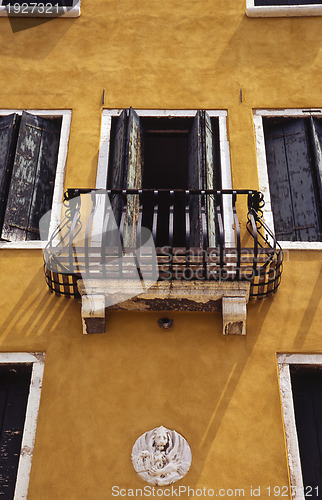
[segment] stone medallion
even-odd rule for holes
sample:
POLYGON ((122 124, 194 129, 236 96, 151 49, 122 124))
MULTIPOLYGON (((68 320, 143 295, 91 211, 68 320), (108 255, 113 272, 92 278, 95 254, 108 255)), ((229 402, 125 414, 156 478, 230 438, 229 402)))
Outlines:
POLYGON ((170 430, 162 426, 160 426, 140 436, 135 443, 132 450, 132 461, 135 471, 146 481, 157 486, 164 486, 175 482, 182 478, 190 468, 192 456, 190 447, 186 439, 174 430, 170 430))

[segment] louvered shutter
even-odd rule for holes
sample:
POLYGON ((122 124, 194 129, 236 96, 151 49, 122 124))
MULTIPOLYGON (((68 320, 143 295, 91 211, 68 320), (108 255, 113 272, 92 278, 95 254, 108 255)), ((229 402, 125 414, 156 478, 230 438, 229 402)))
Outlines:
MULTIPOLYGON (((189 136, 188 167, 188 189, 215 189, 214 145, 215 144, 213 131, 210 116, 204 111, 198 110, 194 119, 192 127, 189 136)), ((203 238, 202 225, 202 201, 201 196, 196 195, 192 195, 190 203, 190 245, 193 247, 202 247, 203 238)), ((208 196, 206 205, 208 234, 208 245, 212 247, 216 245, 215 203, 214 198, 208 196)))
POLYGON ((22 440, 31 377, 32 365, 20 364, 22 365, 4 365, 0 366, 0 417, 1 421, 0 448, 0 497, 6 499, 13 499, 22 440))
MULTIPOLYGON (((216 156, 214 151, 217 145, 215 139, 213 130, 211 120, 207 112, 203 111, 204 119, 204 135, 205 139, 204 143, 205 153, 205 188, 210 190, 216 188, 215 183, 215 178, 220 176, 215 175, 215 170, 220 168, 220 166, 216 164, 214 160, 216 156)), ((216 206, 215 199, 212 195, 208 195, 207 200, 207 216, 208 238, 208 243, 209 247, 216 247, 216 206)))
MULTIPOLYGON (((300 454, 304 486, 314 488, 318 488, 322 492, 322 462, 321 458, 322 454, 322 372, 318 369, 312 369, 305 367, 294 367, 290 366, 294 407, 300 454)), ((311 493, 316 494, 316 491, 311 493)), ((320 497, 317 494, 316 498, 320 497)))
POLYGON ((16 114, 12 114, 0 118, 0 231, 1 233, 4 218, 8 194, 12 172, 16 143, 19 125, 19 116, 16 114))
MULTIPOLYGON (((311 123, 313 142, 314 155, 315 171, 315 176, 317 199, 317 204, 319 208, 318 216, 320 221, 320 230, 322 225, 322 119, 312 118, 311 116, 311 123)), ((320 240, 321 238, 321 232, 320 234, 320 240)))
MULTIPOLYGON (((127 111, 125 108, 117 119, 113 141, 112 161, 111 166, 111 172, 108 178, 108 183, 107 188, 114 189, 124 189, 125 185, 124 181, 125 177, 125 166, 126 150, 127 128, 128 122, 127 111)), ((119 225, 122 213, 122 208, 123 204, 122 199, 122 195, 114 194, 111 198, 111 204, 117 226, 119 225)))
POLYGON ((54 121, 29 114, 24 112, 22 116, 16 150, 2 233, 2 237, 11 241, 31 240, 39 239, 39 218, 51 209, 57 161, 60 135, 60 129, 54 121))
MULTIPOLYGON (((204 185, 204 161, 202 145, 202 113, 199 109, 196 114, 193 123, 189 136, 188 157, 188 189, 203 189, 204 185)), ((190 216, 190 247, 202 247, 202 243, 203 239, 202 234, 202 212, 201 197, 197 195, 191 195, 189 204, 190 216)))
POLYGON ((264 123, 267 163, 275 232, 278 239, 290 241, 319 241, 319 225, 313 174, 314 167, 309 147, 309 139, 305 119, 299 119, 287 119, 277 122, 266 119, 264 123))
MULTIPOLYGON (((143 164, 143 130, 140 119, 136 112, 130 107, 129 114, 127 136, 126 165, 125 182, 125 189, 142 189, 143 164)), ((125 247, 136 247, 136 235, 140 204, 139 195, 127 195, 127 202, 123 235, 125 247)))

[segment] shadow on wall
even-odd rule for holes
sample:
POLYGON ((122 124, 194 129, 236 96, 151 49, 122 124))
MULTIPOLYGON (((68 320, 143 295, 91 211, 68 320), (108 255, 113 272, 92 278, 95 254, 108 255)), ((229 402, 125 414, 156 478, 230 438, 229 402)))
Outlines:
POLYGON ((317 312, 318 312, 321 302, 321 293, 322 271, 322 265, 320 271, 317 276, 312 292, 307 302, 308 306, 306 309, 301 322, 297 331, 293 347, 296 349, 301 349, 305 341, 307 333, 308 333, 317 312))
MULTIPOLYGON (((17 58, 17 47, 21 42, 21 51, 19 54, 22 59, 43 59, 54 49, 56 45, 64 36, 78 18, 65 18, 61 20, 56 18, 19 18, 9 17, 8 19, 12 32, 12 33, 17 36, 12 39, 12 43, 3 44, 1 50, 1 56, 17 58), (38 39, 35 35, 36 29, 47 23, 55 24, 55 29, 50 29, 50 37, 42 32, 38 39), (23 39, 20 38, 21 32, 25 32, 23 39), (27 36, 30 30, 30 38, 27 36)), ((0 21, 5 22, 4 18, 0 21)))
POLYGON ((46 23, 53 21, 53 19, 51 18, 17 18, 9 17, 9 22, 13 33, 16 33, 22 31, 28 30, 46 23))
MULTIPOLYGON (((257 342, 263 324, 273 304, 274 298, 269 298, 261 302, 257 302, 252 315, 248 315, 247 330, 247 336, 239 339, 235 337, 224 338, 229 342, 238 342, 237 351, 240 351, 240 355, 232 358, 232 362, 230 372, 225 374, 225 384, 222 385, 222 389, 219 397, 214 399, 216 402, 214 409, 201 441, 200 446, 201 455, 206 459, 220 427, 225 417, 226 412, 233 398, 237 385, 240 381, 244 370, 249 358, 253 351, 257 342), (238 341, 244 339, 246 346, 242 347, 238 341), (252 316, 252 323, 249 321, 252 316)), ((198 480, 202 472, 204 464, 198 463, 198 470, 196 470, 196 476, 198 480)), ((238 422, 236 422, 236 428, 231 430, 233 434, 238 427, 238 422)), ((227 352, 227 355, 232 354, 227 352)))
MULTIPOLYGON (((13 301, 12 308, 8 312, 0 326, 0 344, 18 341, 21 346, 28 337, 32 340, 36 338, 39 340, 46 338, 51 335, 56 331, 63 331, 61 323, 63 323, 66 331, 70 331, 70 328, 66 328, 66 320, 68 320, 68 309, 73 306, 79 309, 77 301, 68 300, 63 298, 56 297, 48 290, 44 280, 43 269, 40 269, 34 276, 28 285, 23 286, 21 296, 13 301)), ((76 315, 70 314, 71 318, 76 315)), ((79 310, 78 315, 80 319, 79 310)))

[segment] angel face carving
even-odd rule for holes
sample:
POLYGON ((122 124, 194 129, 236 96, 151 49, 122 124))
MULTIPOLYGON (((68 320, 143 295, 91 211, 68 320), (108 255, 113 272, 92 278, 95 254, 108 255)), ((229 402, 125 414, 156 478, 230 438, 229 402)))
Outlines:
POLYGON ((161 426, 142 435, 135 443, 132 450, 132 462, 135 470, 144 480, 157 486, 167 485, 175 482, 183 477, 189 469, 191 464, 191 452, 190 447, 185 438, 175 431, 173 431, 161 426))

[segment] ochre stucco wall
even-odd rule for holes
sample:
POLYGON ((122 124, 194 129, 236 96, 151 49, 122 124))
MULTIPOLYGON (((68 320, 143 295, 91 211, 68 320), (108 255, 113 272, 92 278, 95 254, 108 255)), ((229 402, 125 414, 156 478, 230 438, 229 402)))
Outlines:
MULTIPOLYGON (((250 487, 262 487, 262 498, 269 498, 265 486, 289 484, 276 363, 276 352, 322 352, 321 323, 321 253, 300 251, 287 254, 280 288, 275 297, 248 304, 247 337, 222 337, 220 313, 171 313, 175 326, 165 332, 156 325, 161 313, 112 312, 108 314, 106 335, 83 337, 79 302, 50 295, 44 280, 41 250, 1 250, 0 326, 0 351, 46 351, 45 371, 28 499, 100 500, 112 498, 111 485, 127 488, 143 488, 145 484, 134 472, 130 459, 133 442, 144 432, 162 424, 183 434, 191 445, 193 460, 190 471, 180 484, 196 488, 244 488, 246 498, 250 498, 250 487)), ((82 0, 82 16, 77 19, 58 19, 47 21, 0 18, 0 108, 31 109, 72 109, 72 121, 65 180, 65 187, 94 187, 99 145, 102 91, 106 89, 105 108, 125 107, 165 109, 227 109, 233 184, 235 188, 258 188, 252 108, 322 108, 320 80, 322 58, 320 18, 250 19, 246 17, 244 1, 223 0, 195 2, 82 0), (240 87, 244 92, 240 103, 240 87)))
POLYGON ((131 448, 136 438, 143 432, 160 424, 176 429, 187 438, 192 448, 193 460, 191 469, 181 484, 196 488, 244 488, 246 493, 252 486, 284 485, 288 482, 276 364, 276 352, 321 352, 319 337, 322 314, 318 307, 321 294, 320 257, 318 251, 306 256, 303 252, 293 252, 290 262, 286 262, 282 285, 275 297, 248 305, 247 337, 223 337, 221 331, 221 317, 219 313, 171 313, 175 323, 170 331, 161 330, 157 324, 159 313, 110 312, 108 316, 106 334, 101 336, 83 336, 81 332, 80 305, 77 301, 56 297, 47 291, 42 274, 42 260, 40 251, 29 252, 28 257, 22 252, 4 251, 2 261, 7 263, 2 271, 1 330, 1 351, 46 351, 45 371, 29 494, 30 498, 65 498, 83 499, 112 498, 111 487, 117 485, 123 488, 141 488, 145 485, 135 474, 130 461, 131 448), (304 265, 307 274, 302 278, 304 265))

